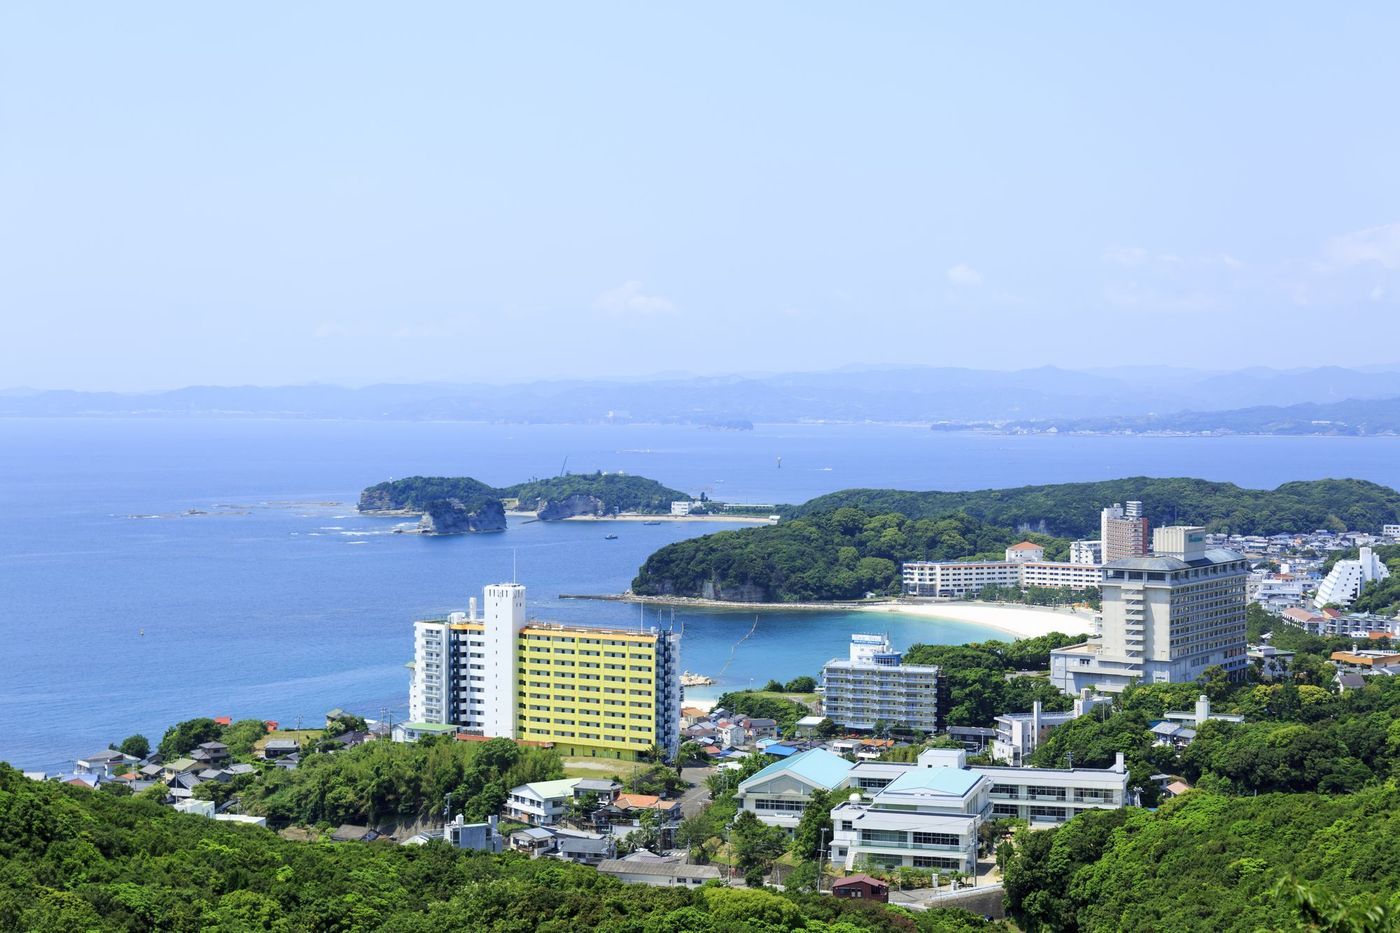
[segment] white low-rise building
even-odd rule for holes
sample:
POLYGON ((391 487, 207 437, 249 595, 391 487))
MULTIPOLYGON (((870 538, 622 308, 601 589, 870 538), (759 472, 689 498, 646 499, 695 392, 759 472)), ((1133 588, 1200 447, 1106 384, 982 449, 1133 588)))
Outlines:
POLYGON ((1071 542, 1069 561, 1071 564, 1100 566, 1103 562, 1103 542, 1099 540, 1079 540, 1071 542))

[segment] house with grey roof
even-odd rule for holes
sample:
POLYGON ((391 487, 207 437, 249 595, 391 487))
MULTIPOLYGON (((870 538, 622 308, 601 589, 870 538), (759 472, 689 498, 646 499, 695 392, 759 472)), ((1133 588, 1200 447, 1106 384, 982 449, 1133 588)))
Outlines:
POLYGON ((713 865, 698 865, 662 860, 609 859, 598 864, 598 871, 623 882, 659 886, 698 887, 709 881, 718 881, 722 879, 721 871, 713 865))

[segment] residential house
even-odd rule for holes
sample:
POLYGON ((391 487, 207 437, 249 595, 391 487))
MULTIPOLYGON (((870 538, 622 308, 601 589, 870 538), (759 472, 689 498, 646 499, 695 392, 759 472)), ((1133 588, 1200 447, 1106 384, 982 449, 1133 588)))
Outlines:
POLYGON ((884 903, 888 901, 889 884, 864 874, 854 874, 839 879, 832 883, 832 894, 838 897, 868 900, 884 903))
POLYGON ((75 761, 75 772, 85 774, 95 774, 105 777, 112 776, 119 766, 129 766, 141 760, 113 749, 108 749, 75 761))
POLYGON ((555 831, 555 857, 580 864, 596 866, 616 856, 615 840, 609 835, 574 832, 560 829, 555 831))
POLYGON ((505 815, 509 819, 535 826, 555 825, 566 812, 569 804, 574 798, 574 788, 580 779, 575 778, 525 784, 510 789, 505 808, 505 815))
POLYGON ((767 718, 750 718, 744 720, 743 724, 748 732, 751 740, 757 740, 765 738, 777 738, 779 734, 779 727, 775 720, 767 718))
POLYGON ((555 851, 555 833, 546 827, 529 827, 511 834, 509 842, 511 850, 518 852, 527 853, 533 858, 537 858, 555 851))
POLYGON ((598 871, 622 882, 655 886, 698 887, 709 881, 718 881, 722 879, 721 871, 713 865, 697 865, 665 860, 654 860, 608 859, 598 864, 598 871))
POLYGON ((504 841, 498 830, 498 818, 493 814, 484 822, 466 823, 463 815, 458 814, 454 821, 444 826, 442 839, 455 848, 498 853, 503 850, 504 841))

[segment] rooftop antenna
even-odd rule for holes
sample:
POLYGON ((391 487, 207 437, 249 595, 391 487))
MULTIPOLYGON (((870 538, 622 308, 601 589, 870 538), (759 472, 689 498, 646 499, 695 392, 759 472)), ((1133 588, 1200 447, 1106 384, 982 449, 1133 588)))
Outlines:
POLYGON ((518 583, 517 568, 518 548, 512 548, 512 583, 514 584, 518 583))

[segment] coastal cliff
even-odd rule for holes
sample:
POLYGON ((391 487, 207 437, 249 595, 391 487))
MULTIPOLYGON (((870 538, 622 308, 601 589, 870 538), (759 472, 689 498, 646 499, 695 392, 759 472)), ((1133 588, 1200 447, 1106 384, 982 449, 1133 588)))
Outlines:
POLYGON ((429 502, 419 522, 419 533, 427 535, 449 535, 488 532, 506 531, 506 519, 503 506, 499 500, 485 500, 474 509, 461 501, 453 498, 429 502))
POLYGON ((538 507, 537 516, 541 521, 556 521, 578 516, 592 516, 605 514, 607 506, 603 500, 595 496, 579 493, 557 501, 541 500, 538 507))

